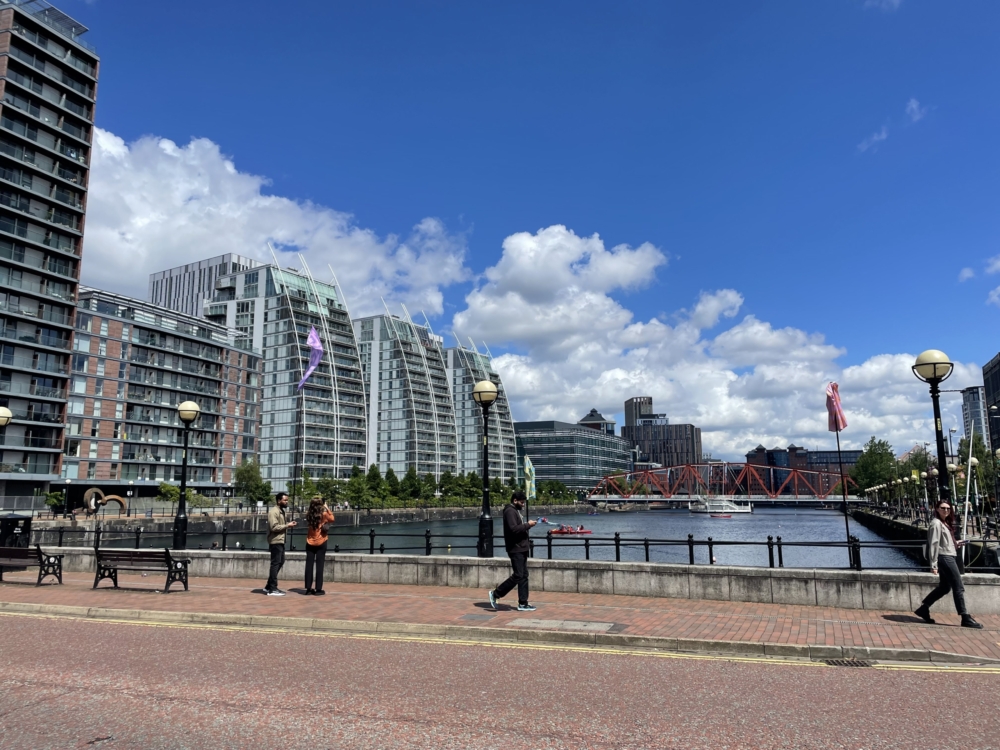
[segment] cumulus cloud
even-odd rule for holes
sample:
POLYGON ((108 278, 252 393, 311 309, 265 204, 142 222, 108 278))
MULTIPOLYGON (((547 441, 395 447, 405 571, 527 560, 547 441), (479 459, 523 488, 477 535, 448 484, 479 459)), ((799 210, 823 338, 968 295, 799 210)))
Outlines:
POLYGON ((1000 254, 987 260, 986 265, 986 272, 989 274, 994 274, 1000 272, 1000 254))
POLYGON ((902 3, 902 0, 865 0, 864 4, 864 8, 869 9, 877 9, 886 12, 892 12, 899 9, 902 3))
MULTIPOLYGON (((847 367, 839 363, 846 349, 826 341, 821 333, 777 326, 741 312, 745 299, 736 289, 703 291, 691 304, 662 319, 639 320, 618 297, 627 300, 622 291, 653 278, 666 261, 663 252, 647 245, 606 249, 598 236, 581 238, 565 227, 556 226, 507 238, 501 258, 466 297, 467 307, 453 317, 453 329, 462 335, 507 345, 511 351, 496 358, 517 419, 557 419, 575 422, 594 406, 607 415, 620 413, 627 397, 652 395, 657 412, 665 412, 676 423, 694 423, 702 428, 705 451, 735 459, 757 444, 830 447, 825 406, 825 384, 838 380, 851 426, 843 437, 848 446, 859 447, 873 434, 885 437, 902 450, 934 434, 927 390, 909 370, 915 356, 908 353, 884 354, 847 367), (611 255, 619 255, 625 268, 615 275, 593 273, 611 255)), ((962 386, 982 382, 976 365, 958 363, 952 381, 962 386)), ((958 423, 960 403, 943 403, 948 426, 958 423)))
POLYGON ((962 282, 966 281, 975 277, 975 273, 973 269, 968 267, 964 267, 966 268, 961 269, 958 276, 958 281, 962 282))
POLYGON ((242 172, 209 139, 194 139, 182 147, 167 139, 146 137, 130 144, 108 131, 95 129, 93 161, 89 194, 83 282, 145 299, 149 273, 230 252, 271 262, 267 242, 275 244, 282 265, 299 265, 294 253, 301 252, 318 278, 328 279, 327 263, 333 265, 354 313, 378 311, 381 296, 439 315, 443 309, 442 287, 467 278, 464 237, 450 233, 438 219, 424 218, 403 238, 394 235, 380 236, 371 230, 357 226, 350 215, 313 203, 265 194, 266 178, 242 172))
POLYGON ((928 108, 926 107, 921 107, 919 101, 912 97, 908 102, 905 108, 905 112, 912 122, 916 122, 922 119, 927 114, 928 108))
POLYGON ((857 150, 862 153, 871 150, 876 151, 879 145, 888 138, 888 130, 887 126, 883 126, 880 130, 870 135, 857 145, 857 150))

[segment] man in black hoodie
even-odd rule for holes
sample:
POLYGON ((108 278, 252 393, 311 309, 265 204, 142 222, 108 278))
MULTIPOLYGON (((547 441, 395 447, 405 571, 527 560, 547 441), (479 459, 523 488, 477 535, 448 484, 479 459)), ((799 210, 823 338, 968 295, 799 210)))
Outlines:
POLYGON ((497 600, 503 597, 516 586, 518 590, 518 611, 535 611, 535 607, 530 604, 528 599, 529 593, 527 561, 529 550, 529 529, 537 524, 534 520, 524 521, 520 512, 524 507, 527 498, 523 491, 518 490, 513 493, 511 503, 505 506, 503 513, 503 520, 505 545, 513 571, 511 576, 488 594, 492 609, 497 610, 497 600))

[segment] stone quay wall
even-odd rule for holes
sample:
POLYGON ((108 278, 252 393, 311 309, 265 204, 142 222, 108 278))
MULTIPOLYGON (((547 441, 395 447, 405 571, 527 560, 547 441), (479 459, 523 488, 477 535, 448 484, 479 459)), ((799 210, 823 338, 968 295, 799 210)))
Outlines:
MULTIPOLYGON (((911 612, 937 584, 938 578, 928 573, 770 568, 530 559, 528 563, 531 586, 535 591, 543 591, 786 604, 888 611, 911 612)), ((508 559, 447 556, 368 555, 328 553, 324 577, 331 582, 443 586, 477 589, 480 597, 511 574, 508 559)), ((187 550, 176 555, 191 560, 191 576, 266 580, 269 566, 269 552, 187 550)), ((1000 575, 967 574, 964 578, 969 609, 974 613, 1000 614, 1000 575)), ((89 548, 42 548, 47 552, 65 555, 64 566, 67 571, 94 572, 94 550, 89 548)), ((280 578, 291 586, 304 580, 305 552, 288 552, 280 578)))

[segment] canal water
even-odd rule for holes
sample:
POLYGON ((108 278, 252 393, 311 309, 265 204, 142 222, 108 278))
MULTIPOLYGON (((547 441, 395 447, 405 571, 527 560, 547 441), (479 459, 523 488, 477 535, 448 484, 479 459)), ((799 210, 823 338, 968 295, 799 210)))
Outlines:
MULTIPOLYGON (((645 561, 644 538, 651 540, 649 558, 651 562, 688 563, 687 534, 702 543, 712 536, 715 561, 718 565, 769 566, 767 536, 781 537, 784 567, 845 568, 849 565, 846 547, 798 546, 789 543, 844 542, 846 534, 843 515, 835 511, 797 508, 755 508, 753 514, 734 514, 728 520, 681 510, 616 512, 590 516, 583 513, 550 516, 551 525, 538 524, 532 531, 536 557, 547 557, 546 532, 561 524, 584 527, 593 531, 593 535, 553 538, 553 559, 585 559, 584 539, 590 538, 590 560, 615 560, 614 533, 619 531, 622 541, 621 560, 645 561), (727 545, 722 542, 754 542, 758 545, 727 545), (669 545, 656 544, 653 540, 666 540, 682 543, 669 545)), ((330 535, 330 552, 336 545, 340 551, 368 552, 371 546, 370 529, 375 531, 374 547, 377 553, 384 544, 386 553, 425 554, 425 530, 431 530, 434 554, 475 555, 478 519, 452 520, 336 528, 330 535)), ((862 551, 863 568, 918 569, 918 563, 897 549, 864 547, 862 551)), ((267 549, 264 534, 228 535, 228 548, 234 548, 237 540, 242 547, 261 550, 267 549)), ((883 538, 852 520, 849 530, 863 542, 886 542, 883 538)), ((189 548, 209 548, 213 541, 221 545, 222 535, 189 535, 189 548)), ((698 544, 695 551, 696 564, 709 563, 707 546, 698 544)), ((304 530, 300 527, 293 536, 294 549, 301 551, 305 546, 304 530)), ((505 556, 502 539, 496 539, 496 556, 505 556)), ((496 536, 502 537, 502 518, 495 517, 496 536)))

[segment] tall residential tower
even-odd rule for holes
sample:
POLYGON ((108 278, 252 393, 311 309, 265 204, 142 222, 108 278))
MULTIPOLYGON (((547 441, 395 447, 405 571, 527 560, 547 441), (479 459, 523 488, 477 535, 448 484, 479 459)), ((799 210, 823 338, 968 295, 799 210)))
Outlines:
POLYGON ((43 0, 0 0, 0 236, 0 391, 0 404, 12 410, 13 422, 0 430, 0 494, 7 496, 31 495, 46 491, 60 473, 70 353, 84 225, 99 58, 81 37, 88 29, 43 0))

